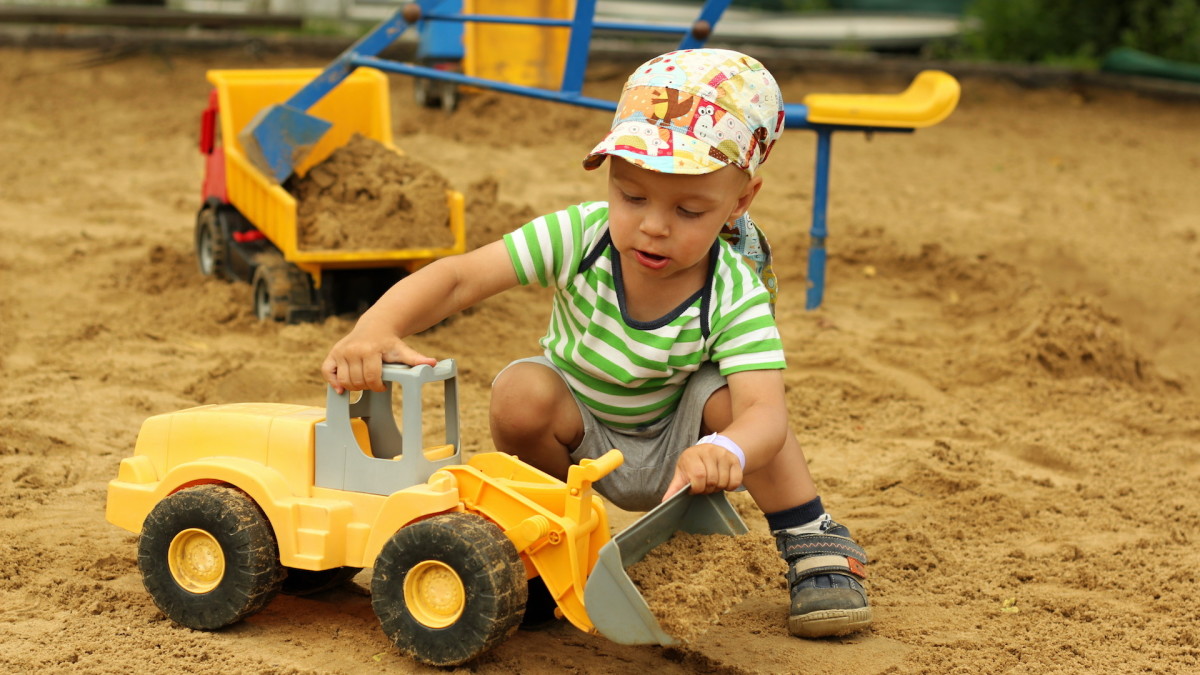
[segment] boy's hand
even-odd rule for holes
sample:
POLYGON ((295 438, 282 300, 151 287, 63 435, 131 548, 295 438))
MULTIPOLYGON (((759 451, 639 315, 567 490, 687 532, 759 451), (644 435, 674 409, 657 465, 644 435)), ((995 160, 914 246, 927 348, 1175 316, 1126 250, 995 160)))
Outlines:
POLYGON ((367 326, 359 325, 351 333, 335 344, 324 361, 321 368, 324 379, 340 394, 348 390, 356 391, 361 390, 383 391, 382 368, 383 363, 396 363, 414 366, 423 364, 433 366, 437 364, 437 360, 419 353, 389 330, 374 330, 367 326))
POLYGON ((687 485, 691 485, 690 494, 705 494, 725 490, 733 490, 740 486, 743 478, 743 470, 737 457, 723 447, 707 443, 690 447, 682 452, 677 462, 674 476, 663 497, 663 502, 687 485))

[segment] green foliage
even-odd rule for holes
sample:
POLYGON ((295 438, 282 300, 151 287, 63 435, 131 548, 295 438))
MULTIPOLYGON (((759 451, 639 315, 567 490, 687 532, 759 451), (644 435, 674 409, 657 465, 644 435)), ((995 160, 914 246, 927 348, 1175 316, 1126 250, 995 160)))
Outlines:
POLYGON ((1193 0, 975 0, 966 13, 978 21, 978 27, 965 33, 960 47, 961 55, 1005 61, 1081 64, 1095 64, 1108 52, 1118 47, 1130 47, 1165 58, 1184 61, 1200 61, 1200 6, 1193 0))
POLYGON ((1132 4, 1128 26, 1120 32, 1120 46, 1130 47, 1168 59, 1189 62, 1200 62, 1200 4, 1192 0, 1135 0, 1132 4))

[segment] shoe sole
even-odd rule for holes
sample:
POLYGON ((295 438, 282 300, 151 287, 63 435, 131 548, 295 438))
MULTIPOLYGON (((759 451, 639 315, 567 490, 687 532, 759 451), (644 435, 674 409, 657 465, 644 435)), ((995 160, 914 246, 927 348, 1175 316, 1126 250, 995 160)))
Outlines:
POLYGON ((843 609, 825 610, 813 612, 803 615, 789 617, 788 626, 791 634, 802 638, 814 638, 840 636, 852 633, 867 627, 872 621, 872 610, 868 607, 848 610, 843 609))

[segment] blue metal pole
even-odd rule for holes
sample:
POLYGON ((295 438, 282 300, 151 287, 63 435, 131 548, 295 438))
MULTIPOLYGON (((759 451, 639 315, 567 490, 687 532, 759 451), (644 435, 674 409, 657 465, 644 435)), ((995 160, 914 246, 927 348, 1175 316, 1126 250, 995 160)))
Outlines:
MULTIPOLYGON (((706 21, 711 31, 715 26, 732 0, 706 0, 697 21, 706 21)), ((703 47, 707 37, 699 40, 690 29, 684 35, 678 49, 693 49, 703 47)))
POLYGON ((343 52, 319 75, 288 99, 285 105, 298 110, 305 111, 321 99, 346 78, 354 68, 353 58, 357 56, 375 56, 392 44, 407 28, 409 24, 403 19, 403 10, 399 10, 343 52))
POLYGON ((502 81, 475 77, 451 71, 445 71, 423 66, 418 66, 375 57, 361 57, 351 58, 352 64, 405 75, 443 80, 462 85, 476 86, 482 88, 544 100, 609 111, 615 111, 617 102, 613 100, 600 99, 546 89, 512 84, 502 81))
POLYGON ((817 149, 813 201, 812 222, 808 262, 808 277, 809 285, 807 290, 806 309, 813 310, 821 306, 825 281, 826 250, 825 246, 827 237, 826 214, 828 195, 832 130, 827 128, 817 128, 817 149))
POLYGON ((576 0, 561 89, 564 94, 578 95, 581 91, 588 58, 594 20, 596 0, 576 0))
MULTIPOLYGON (((574 19, 493 15, 434 11, 422 15, 423 20, 428 20, 514 25, 568 28, 574 26, 574 19)), ((599 29, 628 32, 675 34, 683 34, 692 30, 692 25, 682 26, 640 24, 618 21, 594 21, 592 25, 594 29, 599 29)))

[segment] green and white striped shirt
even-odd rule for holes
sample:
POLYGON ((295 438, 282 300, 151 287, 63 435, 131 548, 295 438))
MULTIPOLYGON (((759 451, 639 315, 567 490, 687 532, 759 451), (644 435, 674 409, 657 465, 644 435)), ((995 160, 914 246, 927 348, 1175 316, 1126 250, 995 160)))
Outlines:
POLYGON ((619 259, 608 237, 608 203, 590 202, 540 217, 503 237, 520 283, 556 287, 548 333, 540 341, 546 357, 562 370, 576 395, 600 419, 614 428, 641 428, 674 412, 687 377, 706 361, 714 361, 723 375, 741 371, 786 367, 780 336, 770 308, 769 293, 751 267, 722 240, 715 242, 706 286, 667 315, 650 322, 635 321, 626 315, 619 259))

